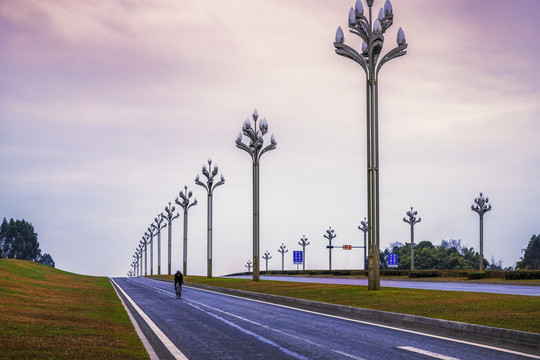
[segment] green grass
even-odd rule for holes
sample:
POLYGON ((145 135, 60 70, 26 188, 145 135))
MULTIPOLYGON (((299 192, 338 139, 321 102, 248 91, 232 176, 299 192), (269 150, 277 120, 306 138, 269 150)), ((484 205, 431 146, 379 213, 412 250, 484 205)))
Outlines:
MULTIPOLYGON (((256 283, 249 279, 215 278, 210 279, 203 277, 185 276, 186 282, 272 294, 323 302, 414 315, 524 331, 540 333, 540 297, 482 293, 392 288, 384 287, 377 291, 369 291, 366 286, 301 283, 262 280, 256 283)), ((172 276, 162 276, 161 278, 172 279, 172 276)))
POLYGON ((0 259, 0 358, 5 359, 148 359, 149 357, 113 288, 108 278, 78 275, 28 261, 0 259))

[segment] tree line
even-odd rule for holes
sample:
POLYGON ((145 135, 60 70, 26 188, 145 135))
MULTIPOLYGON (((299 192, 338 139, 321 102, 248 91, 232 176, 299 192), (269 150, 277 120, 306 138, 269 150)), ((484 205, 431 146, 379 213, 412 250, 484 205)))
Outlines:
POLYGON ((28 260, 41 263, 55 268, 55 263, 51 255, 47 253, 42 254, 39 245, 37 232, 36 233, 32 224, 24 220, 18 220, 10 219, 9 223, 5 217, 0 226, 0 258, 10 258, 28 260))

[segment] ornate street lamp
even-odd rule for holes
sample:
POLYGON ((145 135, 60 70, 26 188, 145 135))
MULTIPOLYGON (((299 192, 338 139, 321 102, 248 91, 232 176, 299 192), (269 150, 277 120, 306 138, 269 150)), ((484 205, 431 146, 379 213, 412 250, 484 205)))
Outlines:
POLYGON ((305 247, 311 243, 307 239, 304 234, 303 236, 298 243, 298 244, 302 246, 302 261, 303 269, 305 272, 305 255, 306 255, 305 251, 305 247))
POLYGON ((367 270, 366 257, 366 250, 367 252, 366 243, 366 234, 368 230, 368 223, 366 219, 366 217, 364 217, 364 220, 360 222, 360 224, 358 227, 358 229, 362 231, 364 235, 364 247, 363 245, 364 251, 364 255, 363 260, 364 266, 364 270, 367 270))
POLYGON ((145 232, 145 236, 146 236, 148 240, 148 244, 150 245, 150 275, 153 275, 153 238, 155 234, 154 230, 155 231, 153 226, 152 225, 148 227, 147 232, 145 232))
POLYGON ((484 193, 480 192, 480 197, 474 199, 474 203, 471 207, 471 209, 479 214, 480 218, 480 246, 479 269, 484 271, 483 256, 483 215, 487 212, 491 210, 492 208, 491 204, 488 204, 489 200, 488 197, 483 198, 483 194, 484 193))
POLYGON ((140 242, 141 246, 142 244, 142 249, 144 249, 144 275, 147 276, 147 245, 148 243, 147 238, 147 234, 146 234, 142 236, 142 240, 140 242))
MULTIPOLYGON (((171 253, 172 231, 172 221, 180 216, 177 212, 175 215, 175 207, 171 205, 171 201, 170 203, 169 201, 168 206, 165 207, 164 213, 161 213, 161 217, 166 220, 167 220, 168 232, 168 275, 171 275, 171 253)), ((185 271, 184 269, 184 273, 185 275, 185 271)))
POLYGON ((384 34, 393 22, 393 9, 390 1, 386 0, 384 7, 380 9, 377 17, 373 22, 372 15, 373 0, 367 0, 369 11, 369 19, 364 16, 364 8, 361 0, 357 0, 354 8, 350 9, 348 20, 349 32, 359 36, 363 41, 361 53, 344 44, 344 34, 340 26, 337 30, 334 45, 337 54, 351 59, 360 65, 366 73, 367 121, 367 170, 368 228, 368 256, 369 260, 368 279, 368 290, 376 290, 380 289, 380 276, 379 253, 380 242, 379 219, 379 156, 378 121, 378 74, 382 66, 390 60, 406 54, 407 44, 403 30, 400 28, 397 35, 397 46, 382 57, 381 53, 384 41, 384 34))
POLYGON ((289 251, 283 243, 280 245, 280 249, 279 247, 278 252, 282 254, 282 271, 284 271, 284 254, 289 251))
POLYGON ((219 181, 214 184, 214 177, 218 175, 218 167, 216 164, 212 169, 212 160, 208 158, 208 170, 204 164, 202 168, 202 173, 206 178, 206 184, 199 180, 199 175, 196 176, 195 181, 196 184, 201 186, 206 189, 208 195, 207 208, 207 277, 212 279, 212 217, 213 203, 212 205, 213 192, 215 188, 225 183, 225 179, 222 174, 219 181))
POLYGON ((269 145, 264 146, 263 136, 268 132, 268 123, 265 117, 260 121, 258 130, 257 127, 258 114, 256 108, 252 116, 255 124, 252 126, 249 118, 245 120, 242 126, 242 132, 238 134, 236 141, 236 147, 246 151, 251 157, 253 165, 253 281, 259 281, 259 261, 260 253, 259 248, 260 242, 259 213, 259 164, 261 156, 266 152, 275 149, 277 144, 275 137, 272 134, 269 145), (243 139, 242 134, 249 140, 248 146, 242 142, 243 139))
POLYGON ((161 231, 166 225, 167 224, 163 223, 164 220, 161 214, 155 218, 153 223, 151 224, 151 228, 154 229, 156 235, 157 233, 158 243, 158 275, 161 275, 161 231))
POLYGON ((184 186, 184 190, 179 192, 179 197, 176 198, 175 203, 182 207, 184 215, 183 219, 184 223, 183 234, 183 275, 187 275, 187 243, 188 221, 188 211, 190 208, 198 203, 196 197, 191 203, 190 200, 193 195, 192 191, 187 192, 187 186, 184 186))
POLYGON ((268 260, 272 258, 272 257, 268 251, 265 251, 264 255, 262 257, 266 262, 266 272, 268 272, 268 260))
POLYGON ((335 246, 332 246, 332 239, 333 239, 338 235, 335 235, 334 230, 329 227, 330 228, 326 230, 326 234, 324 234, 324 237, 329 240, 329 244, 327 247, 329 250, 329 270, 332 270, 332 256, 331 258, 332 248, 335 246))
POLYGON ((251 260, 248 260, 246 265, 244 266, 248 268, 248 274, 251 270, 252 264, 251 260))
POLYGON ((411 250, 411 271, 414 270, 414 225, 417 223, 421 222, 421 218, 416 218, 417 212, 418 211, 413 211, 413 206, 409 209, 411 210, 406 213, 408 217, 409 218, 405 217, 402 220, 410 225, 411 233, 411 246, 410 244, 411 250))

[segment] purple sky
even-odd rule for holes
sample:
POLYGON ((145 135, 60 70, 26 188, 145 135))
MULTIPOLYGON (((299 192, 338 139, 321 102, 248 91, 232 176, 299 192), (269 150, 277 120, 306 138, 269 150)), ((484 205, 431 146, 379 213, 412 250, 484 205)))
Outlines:
MULTIPOLYGON (((277 150, 264 155, 261 162, 261 252, 271 251, 270 268, 281 268, 281 257, 277 250, 283 241, 289 250, 286 267, 293 270, 292 251, 301 249, 297 243, 304 233, 311 243, 306 250, 306 267, 324 269, 329 265, 324 232, 330 225, 336 232, 335 244, 361 245, 362 233, 356 228, 366 214, 365 76, 360 66, 334 53, 333 42, 337 26, 347 29, 347 14, 354 1, 195 1, 33 1, 9 0, 0 2, 0 217, 24 219, 34 223, 42 250, 51 254, 60 269, 92 275, 125 275, 137 245, 151 221, 187 184, 200 202, 190 210, 188 273, 206 275, 206 193, 192 181, 209 156, 218 164, 227 181, 214 195, 214 274, 242 271, 251 254, 251 166, 249 156, 235 147, 234 141, 245 118, 256 108, 278 140, 277 150)), ((464 245, 478 249, 478 215, 469 209, 481 190, 489 197, 494 209, 485 216, 484 256, 513 267, 533 234, 540 234, 540 146, 540 71, 539 21, 540 2, 534 0, 500 1, 394 0, 394 25, 386 32, 384 53, 394 48, 397 29, 403 27, 409 46, 407 55, 387 63, 380 72, 379 90, 381 173, 381 248, 395 241, 409 242, 409 227, 401 219, 412 205, 423 219, 415 228, 415 241, 428 240, 438 245, 442 239, 461 239, 464 245)), ((333 268, 361 268, 363 254, 358 250, 333 252, 333 268)), ((182 268, 182 218, 173 222, 173 269, 182 268)), ((346 30, 344 42, 359 49, 361 42, 346 30)), ((166 268, 166 251, 162 251, 162 268, 166 268)), ((385 1, 376 0, 375 13, 385 1)))

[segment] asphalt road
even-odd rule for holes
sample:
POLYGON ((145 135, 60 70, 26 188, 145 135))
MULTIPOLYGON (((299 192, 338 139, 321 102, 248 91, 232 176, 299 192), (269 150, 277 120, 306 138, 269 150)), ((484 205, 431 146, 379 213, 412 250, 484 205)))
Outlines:
POLYGON ((157 355, 161 359, 362 359, 498 359, 505 360, 530 358, 523 354, 434 336, 325 315, 247 299, 191 288, 184 286, 182 299, 175 299, 173 284, 144 278, 114 278, 120 288, 119 292, 157 355))
MULTIPOLYGON (((417 281, 381 280, 381 287, 389 287, 419 289, 453 291, 478 292, 517 295, 536 296, 540 296, 540 286, 514 285, 475 283, 445 282, 417 281)), ((261 275, 260 278, 264 280, 269 280, 299 282, 324 283, 334 284, 357 285, 368 285, 368 279, 353 279, 326 277, 309 277, 287 276, 273 276, 261 275)), ((231 276, 234 278, 247 278, 251 279, 253 275, 243 275, 239 276, 231 276)))

